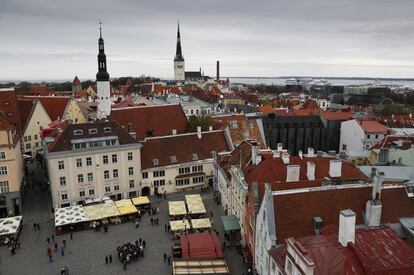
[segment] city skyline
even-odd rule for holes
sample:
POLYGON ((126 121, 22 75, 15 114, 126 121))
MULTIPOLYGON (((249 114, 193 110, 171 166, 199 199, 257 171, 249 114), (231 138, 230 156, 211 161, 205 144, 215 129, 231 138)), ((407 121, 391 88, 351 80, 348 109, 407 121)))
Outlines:
POLYGON ((177 20, 180 20, 182 46, 187 70, 197 70, 201 67, 206 75, 215 76, 215 60, 221 61, 221 72, 222 76, 243 77, 251 76, 266 77, 297 75, 352 77, 375 77, 408 78, 414 76, 414 36, 410 32, 414 25, 410 12, 414 7, 414 3, 403 1, 398 5, 384 1, 350 1, 346 3, 319 1, 311 2, 261 1, 260 5, 247 1, 227 2, 213 1, 197 3, 190 1, 158 1, 151 3, 126 2, 121 5, 107 1, 89 1, 85 3, 78 1, 50 3, 46 1, 5 1, 0 4, 0 29, 4 38, 0 45, 0 80, 37 80, 70 79, 76 74, 82 79, 94 79, 96 68, 97 39, 99 35, 99 18, 103 20, 103 31, 108 59, 108 70, 113 77, 147 75, 173 79, 173 63, 177 20))

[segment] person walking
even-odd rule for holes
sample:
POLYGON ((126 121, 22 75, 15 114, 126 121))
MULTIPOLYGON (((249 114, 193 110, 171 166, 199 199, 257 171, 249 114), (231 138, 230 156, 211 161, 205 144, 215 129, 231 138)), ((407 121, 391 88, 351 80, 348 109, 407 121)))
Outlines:
POLYGON ((37 230, 40 230, 40 223, 37 223, 37 230))
POLYGON ((71 231, 70 235, 70 239, 73 240, 73 233, 71 231))
POLYGON ((123 262, 123 270, 127 270, 127 264, 125 260, 123 262))
POLYGON ((153 218, 150 219, 151 225, 153 225, 153 220, 154 222, 153 218))
POLYGON ((52 250, 49 246, 47 249, 47 253, 48 255, 52 254, 52 250))
POLYGON ((110 253, 109 258, 109 263, 112 263, 112 255, 110 253))
POLYGON ((65 238, 62 242, 64 247, 65 249, 66 247, 66 242, 65 238))
POLYGON ((171 263, 171 257, 169 254, 167 258, 168 262, 168 265, 172 264, 171 263))
POLYGON ((165 253, 163 254, 164 258, 164 262, 166 262, 167 254, 165 253))
POLYGON ((52 238, 52 242, 55 243, 55 235, 53 233, 51 237, 52 238))
POLYGON ((56 243, 54 244, 55 252, 58 250, 58 244, 56 243))
POLYGON ((106 254, 105 259, 105 264, 108 264, 108 256, 106 254))
POLYGON ((46 240, 49 245, 50 243, 50 239, 49 236, 46 240))
POLYGON ((166 223, 164 228, 165 232, 167 232, 167 225, 166 223))
POLYGON ((50 254, 48 255, 49 259, 49 262, 52 262, 53 261, 53 257, 52 254, 50 254))
POLYGON ((142 243, 143 244, 143 248, 145 248, 146 244, 146 241, 144 239, 142 243))
POLYGON ((37 226, 35 222, 34 221, 33 225, 35 232, 37 230, 37 226))
POLYGON ((64 247, 61 247, 61 255, 64 256, 64 247))

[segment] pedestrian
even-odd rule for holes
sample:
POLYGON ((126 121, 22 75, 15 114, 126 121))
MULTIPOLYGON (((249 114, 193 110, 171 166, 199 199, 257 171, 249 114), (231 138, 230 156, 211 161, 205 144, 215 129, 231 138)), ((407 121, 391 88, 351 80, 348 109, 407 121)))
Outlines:
POLYGON ((165 229, 164 227, 166 233, 167 231, 167 224, 165 224, 165 229))
POLYGON ((19 241, 17 241, 17 249, 20 249, 21 245, 21 242, 19 241))
POLYGON ((40 230, 40 223, 37 223, 37 230, 40 230))
POLYGON ((123 270, 127 270, 127 264, 125 260, 123 263, 123 270))
POLYGON ((153 225, 153 218, 150 219, 151 225, 153 225))
POLYGON ((55 249, 55 253, 58 249, 58 244, 56 243, 54 245, 55 249))
POLYGON ((213 211, 210 211, 210 214, 213 219, 213 211))
POLYGON ((105 264, 108 264, 108 256, 105 256, 105 264))
POLYGON ((170 232, 171 228, 169 224, 168 223, 167 228, 168 232, 170 232))
POLYGON ((65 238, 62 242, 64 247, 65 249, 66 247, 66 242, 65 238))
POLYGON ((168 262, 168 265, 172 264, 171 263, 171 257, 169 254, 167 258, 168 262))
POLYGON ((112 263, 112 255, 110 253, 109 258, 109 263, 112 263))
POLYGON ((47 249, 47 253, 48 255, 52 254, 52 250, 49 246, 47 249))
POLYGON ((148 216, 151 216, 151 210, 148 210, 148 216))
POLYGON ((142 244, 145 249, 146 243, 146 242, 147 241, 143 240, 142 244))
POLYGON ((52 242, 55 243, 55 235, 53 233, 51 237, 52 238, 52 242))
POLYGON ((165 252, 163 256, 164 256, 164 262, 166 262, 167 254, 165 252))
POLYGON ((37 227, 36 223, 33 223, 34 230, 36 231, 37 227))
POLYGON ((224 240, 223 242, 223 250, 225 250, 226 246, 226 242, 224 240))
POLYGON ((52 254, 49 254, 48 257, 49 257, 49 261, 52 262, 53 261, 53 257, 52 254))
POLYGON ((142 239, 140 237, 139 242, 140 245, 142 243, 142 239))
POLYGON ((50 243, 50 239, 49 236, 46 240, 49 245, 50 243))
POLYGON ((74 234, 70 233, 70 239, 73 240, 73 235, 74 234))
POLYGON ((61 247, 61 255, 64 256, 64 247, 61 247))

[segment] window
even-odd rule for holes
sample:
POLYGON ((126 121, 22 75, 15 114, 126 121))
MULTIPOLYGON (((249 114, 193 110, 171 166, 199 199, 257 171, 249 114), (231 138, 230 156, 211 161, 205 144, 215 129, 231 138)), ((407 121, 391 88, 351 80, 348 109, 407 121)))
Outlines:
POLYGON ((31 148, 31 144, 29 143, 26 144, 26 149, 30 149, 31 148))
POLYGON ((169 157, 171 158, 170 159, 171 163, 176 163, 177 161, 176 156, 174 155, 169 157))
POLYGON ((110 186, 106 186, 105 188, 105 192, 110 192, 111 191, 110 186))
POLYGON ((76 159, 76 166, 79 167, 77 168, 82 167, 82 159, 76 159))
POLYGON ((31 136, 28 136, 28 141, 31 141, 31 136))
POLYGON ((115 185, 114 188, 115 191, 118 191, 119 189, 119 185, 115 185))
POLYGON ((85 191, 83 190, 79 192, 79 196, 82 197, 86 196, 85 195, 85 191))
POLYGON ((190 182, 189 178, 185 178, 187 179, 177 179, 176 181, 176 185, 178 186, 189 185, 190 183, 190 182))
POLYGON ((132 188, 134 187, 134 180, 130 180, 129 183, 129 187, 132 188))
POLYGON ((367 138, 368 139, 370 139, 370 135, 368 133, 367 138))
POLYGON ((190 167, 182 167, 184 168, 179 168, 179 174, 181 175, 182 174, 186 174, 190 173, 190 167))
POLYGON ((97 134, 98 132, 99 131, 95 128, 91 128, 93 129, 89 129, 89 134, 97 134))
POLYGON ((78 183, 83 183, 84 181, 83 174, 79 174, 78 177, 78 183))
POLYGON ((92 164, 92 158, 91 157, 87 157, 86 160, 86 164, 87 166, 91 166, 92 164))
POLYGON ((192 160, 198 160, 198 156, 195 152, 193 155, 192 153, 192 160))
POLYGON ((83 135, 83 131, 79 129, 78 130, 74 130, 74 132, 73 132, 75 136, 78 136, 83 135))
POLYGON ((67 193, 62 193, 61 196, 62 201, 63 200, 67 200, 68 198, 67 193))
POLYGON ((59 170, 63 170, 64 168, 64 161, 58 161, 58 168, 59 170))
POLYGON ((104 173, 104 178, 107 179, 109 178, 109 170, 105 170, 104 173))
POLYGON ((66 184, 66 178, 64 177, 60 177, 59 181, 60 179, 60 184, 61 186, 65 186, 66 184))
POLYGON ((194 173, 195 172, 202 172, 203 170, 203 166, 201 165, 197 166, 193 166, 192 168, 192 172, 194 173))
POLYGON ((375 137, 377 140, 379 136, 377 135, 375 135, 375 137))
POLYGON ((109 156, 105 155, 103 157, 103 162, 104 164, 108 164, 108 157, 109 156))
POLYGON ((39 142, 35 142, 35 147, 39 147, 39 142))
POLYGON ((117 163, 117 154, 113 154, 112 157, 112 163, 117 163))
POLYGON ((128 172, 130 176, 134 174, 134 170, 133 167, 129 167, 128 170, 128 172))
POLYGON ((147 179, 148 177, 148 172, 142 172, 142 177, 143 179, 147 179))
POLYGON ((9 182, 7 181, 0 181, 0 193, 6 193, 10 192, 9 182))
POLYGON ((165 185, 165 180, 155 180, 154 183, 154 187, 163 186, 165 185))
POLYGON ((204 176, 199 176, 201 177, 195 177, 192 179, 193 183, 193 184, 202 183, 204 182, 204 176))
POLYGON ((94 189, 90 189, 89 191, 89 195, 94 195, 94 189))
POLYGON ((27 142, 27 136, 24 136, 24 142, 27 142))
POLYGON ((93 173, 89 173, 87 174, 88 180, 88 182, 92 182, 93 180, 93 173))
POLYGON ((153 165, 155 166, 159 165, 159 161, 160 160, 156 159, 151 160, 153 161, 153 165))
POLYGON ((133 153, 132 152, 128 152, 128 161, 134 160, 133 159, 133 153))
POLYGON ((0 160, 5 160, 6 159, 6 155, 5 152, 0 152, 0 160))
POLYGON ((154 171, 153 173, 153 177, 163 177, 165 176, 165 172, 164 170, 160 170, 158 171, 154 171))
POLYGON ((114 169, 113 172, 113 177, 116 178, 118 177, 118 169, 114 169))
POLYGON ((104 127, 104 132, 107 133, 111 133, 111 127, 104 127))
POLYGON ((0 176, 4 176, 8 174, 7 167, 8 166, 0 166, 0 176))
POLYGON ((34 140, 38 140, 38 135, 36 133, 34 136, 34 140))

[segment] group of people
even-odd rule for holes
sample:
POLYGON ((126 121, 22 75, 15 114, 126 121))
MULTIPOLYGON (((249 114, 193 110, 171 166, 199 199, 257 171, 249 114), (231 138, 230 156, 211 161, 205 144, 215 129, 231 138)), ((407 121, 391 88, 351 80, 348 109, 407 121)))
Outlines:
POLYGON ((141 239, 137 240, 123 244, 122 246, 117 247, 117 252, 119 260, 122 262, 123 266, 123 270, 126 270, 127 264, 128 264, 133 261, 138 261, 140 257, 144 257, 144 251, 146 244, 145 240, 141 239))
POLYGON ((20 249, 21 244, 20 241, 14 238, 8 239, 10 238, 6 238, 6 242, 9 246, 10 254, 12 256, 16 254, 16 250, 19 249, 20 249))
POLYGON ((33 227, 35 231, 40 230, 40 224, 38 222, 34 222, 33 225, 33 227))
POLYGON ((104 224, 98 221, 97 223, 97 221, 93 221, 92 226, 92 227, 95 232, 99 232, 101 229, 102 227, 104 230, 104 232, 108 232, 108 225, 106 224, 104 224))

